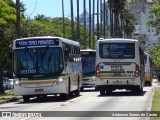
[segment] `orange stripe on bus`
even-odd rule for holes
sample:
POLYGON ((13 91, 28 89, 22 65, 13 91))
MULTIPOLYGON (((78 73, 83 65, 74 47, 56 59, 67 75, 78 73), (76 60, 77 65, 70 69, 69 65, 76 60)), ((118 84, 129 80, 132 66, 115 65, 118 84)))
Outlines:
POLYGON ((21 83, 25 85, 34 84, 52 84, 56 82, 57 81, 26 81, 24 82, 21 83))

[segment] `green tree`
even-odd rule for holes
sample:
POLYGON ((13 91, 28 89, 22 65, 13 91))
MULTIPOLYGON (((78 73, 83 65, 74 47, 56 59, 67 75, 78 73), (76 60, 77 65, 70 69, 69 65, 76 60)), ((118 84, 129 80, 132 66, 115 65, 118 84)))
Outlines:
POLYGON ((3 84, 3 74, 4 66, 7 60, 8 56, 7 57, 9 50, 10 52, 10 48, 9 47, 11 39, 14 39, 15 38, 14 34, 15 36, 15 30, 16 16, 16 12, 15 8, 9 6, 4 0, 0 0, 0 46, 4 46, 2 47, 0 47, 0 94, 3 94, 4 93, 3 84))
POLYGON ((157 4, 156 2, 155 4, 150 10, 150 12, 154 14, 156 18, 155 20, 151 20, 147 22, 148 27, 149 26, 153 26, 156 27, 157 33, 158 35, 160 32, 160 4, 158 0, 157 0, 157 4))
POLYGON ((148 40, 148 38, 147 34, 140 34, 142 35, 138 36, 138 40, 140 43, 145 45, 148 40))
POLYGON ((135 30, 135 26, 136 20, 135 16, 133 16, 132 12, 130 10, 126 9, 124 9, 123 16, 123 21, 124 19, 123 23, 123 27, 124 31, 127 36, 127 38, 131 38, 132 36, 133 31, 135 30))

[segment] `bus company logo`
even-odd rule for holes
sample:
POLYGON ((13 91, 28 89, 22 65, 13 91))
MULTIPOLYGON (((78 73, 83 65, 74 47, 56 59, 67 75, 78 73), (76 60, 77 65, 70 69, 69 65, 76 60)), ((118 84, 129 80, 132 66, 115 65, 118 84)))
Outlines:
POLYGON ((12 116, 11 112, 2 112, 2 117, 12 117, 12 116))

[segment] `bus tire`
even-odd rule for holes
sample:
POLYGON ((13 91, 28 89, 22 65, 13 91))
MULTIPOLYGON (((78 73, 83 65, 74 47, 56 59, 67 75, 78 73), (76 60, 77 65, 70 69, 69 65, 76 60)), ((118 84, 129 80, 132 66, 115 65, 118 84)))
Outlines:
POLYGON ((134 92, 132 93, 138 94, 142 93, 143 90, 144 89, 139 86, 136 86, 132 91, 134 92))
POLYGON ((45 100, 47 99, 47 95, 42 95, 42 99, 45 100))
POLYGON ((148 86, 152 86, 152 82, 150 81, 148 84, 148 86))
POLYGON ((23 100, 25 103, 29 102, 30 98, 29 96, 25 95, 23 95, 23 100))
POLYGON ((75 96, 79 96, 80 94, 80 84, 79 75, 78 78, 77 84, 78 84, 77 86, 77 90, 75 92, 75 96))
POLYGON ((100 90, 100 94, 101 96, 105 95, 105 89, 101 88, 100 90))
POLYGON ((147 81, 145 81, 145 86, 147 86, 147 81))
POLYGON ((67 93, 61 93, 60 96, 63 100, 68 100, 69 97, 67 93))
POLYGON ((79 89, 82 91, 84 91, 84 88, 82 87, 79 89))
POLYGON ((112 92, 112 90, 108 89, 106 91, 107 96, 108 94, 109 96, 112 92))

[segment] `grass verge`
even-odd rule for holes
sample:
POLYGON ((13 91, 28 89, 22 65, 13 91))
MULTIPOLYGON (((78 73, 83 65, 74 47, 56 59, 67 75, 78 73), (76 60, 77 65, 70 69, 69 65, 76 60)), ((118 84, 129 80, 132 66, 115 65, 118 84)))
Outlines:
MULTIPOLYGON (((154 89, 154 93, 152 101, 152 106, 151 111, 159 111, 158 115, 159 113, 160 115, 160 87, 155 87, 154 89)), ((160 120, 160 117, 150 117, 150 120, 160 120)))
POLYGON ((0 104, 8 102, 15 101, 21 98, 21 96, 17 96, 15 95, 13 90, 9 90, 4 93, 6 94, 1 94, 0 97, 0 104))

